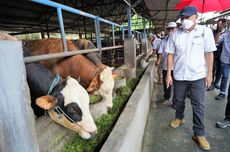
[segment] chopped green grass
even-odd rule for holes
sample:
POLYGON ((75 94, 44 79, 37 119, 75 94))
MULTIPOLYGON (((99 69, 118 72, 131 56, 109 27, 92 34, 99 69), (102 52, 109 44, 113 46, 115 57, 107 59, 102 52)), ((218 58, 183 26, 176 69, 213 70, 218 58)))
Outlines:
POLYGON ((90 103, 90 104, 94 104, 102 100, 102 97, 99 95, 89 95, 90 103))
POLYGON ((144 70, 137 70, 137 78, 129 79, 127 81, 127 85, 120 88, 116 91, 117 94, 113 101, 113 107, 108 113, 108 114, 103 115, 96 121, 96 125, 98 129, 98 132, 94 138, 87 140, 83 139, 78 135, 75 136, 72 141, 65 145, 63 149, 63 152, 92 152, 99 151, 101 147, 111 131, 118 118, 120 114, 124 108, 128 100, 140 79, 141 75, 142 75, 144 70))
POLYGON ((117 80, 120 80, 124 78, 122 76, 118 76, 114 78, 115 82, 117 80))

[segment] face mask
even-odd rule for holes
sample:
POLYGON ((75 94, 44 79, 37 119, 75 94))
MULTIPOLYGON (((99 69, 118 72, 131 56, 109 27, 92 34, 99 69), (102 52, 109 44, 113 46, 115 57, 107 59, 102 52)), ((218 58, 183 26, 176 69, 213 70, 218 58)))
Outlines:
POLYGON ((182 21, 182 28, 186 30, 187 30, 192 27, 192 26, 194 23, 194 21, 193 20, 185 19, 182 21))

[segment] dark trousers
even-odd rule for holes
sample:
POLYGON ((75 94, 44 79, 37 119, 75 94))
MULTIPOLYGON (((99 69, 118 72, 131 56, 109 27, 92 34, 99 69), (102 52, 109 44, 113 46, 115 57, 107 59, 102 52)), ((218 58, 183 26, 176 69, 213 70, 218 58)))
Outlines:
POLYGON ((214 82, 212 83, 217 84, 220 82, 221 76, 222 75, 221 72, 221 63, 220 56, 218 51, 215 51, 214 54, 213 70, 213 80, 214 82))
MULTIPOLYGON (((166 80, 167 70, 162 70, 163 80, 163 84, 164 94, 164 98, 168 100, 169 98, 170 100, 171 94, 171 85, 168 89, 167 87, 166 80)), ((171 69, 171 75, 173 79, 173 72, 171 69)))
POLYGON ((222 63, 221 67, 222 73, 222 77, 220 87, 220 93, 226 94, 227 83, 228 81, 229 74, 230 68, 230 64, 222 63))
POLYGON ((204 119, 204 106, 205 86, 205 78, 193 81, 180 81, 174 80, 174 98, 173 100, 174 108, 176 111, 176 118, 181 119, 185 118, 184 117, 185 105, 185 100, 188 89, 190 93, 190 97, 193 113, 193 126, 194 134, 200 136, 204 136, 205 132, 204 119))
POLYGON ((228 94, 228 101, 226 106, 225 115, 227 119, 230 119, 230 85, 229 83, 228 94))

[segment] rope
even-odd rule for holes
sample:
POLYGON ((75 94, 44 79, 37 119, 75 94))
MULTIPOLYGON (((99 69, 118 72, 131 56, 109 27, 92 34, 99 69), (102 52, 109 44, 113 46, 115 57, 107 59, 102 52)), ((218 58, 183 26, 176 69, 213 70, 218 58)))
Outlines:
POLYGON ((47 95, 50 95, 53 90, 57 85, 61 78, 59 74, 57 74, 54 79, 52 83, 49 88, 47 95))

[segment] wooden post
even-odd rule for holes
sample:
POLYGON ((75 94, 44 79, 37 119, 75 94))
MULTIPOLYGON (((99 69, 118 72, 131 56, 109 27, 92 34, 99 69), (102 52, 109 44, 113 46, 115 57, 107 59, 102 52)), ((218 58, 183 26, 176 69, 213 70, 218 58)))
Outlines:
POLYGON ((0 79, 0 103, 1 107, 0 114, 0 151, 5 152, 38 152, 39 150, 36 135, 34 121, 34 116, 30 105, 30 101, 29 90, 26 81, 26 75, 24 63, 23 59, 21 42, 17 41, 0 41, 0 72, 1 70, 0 79))

